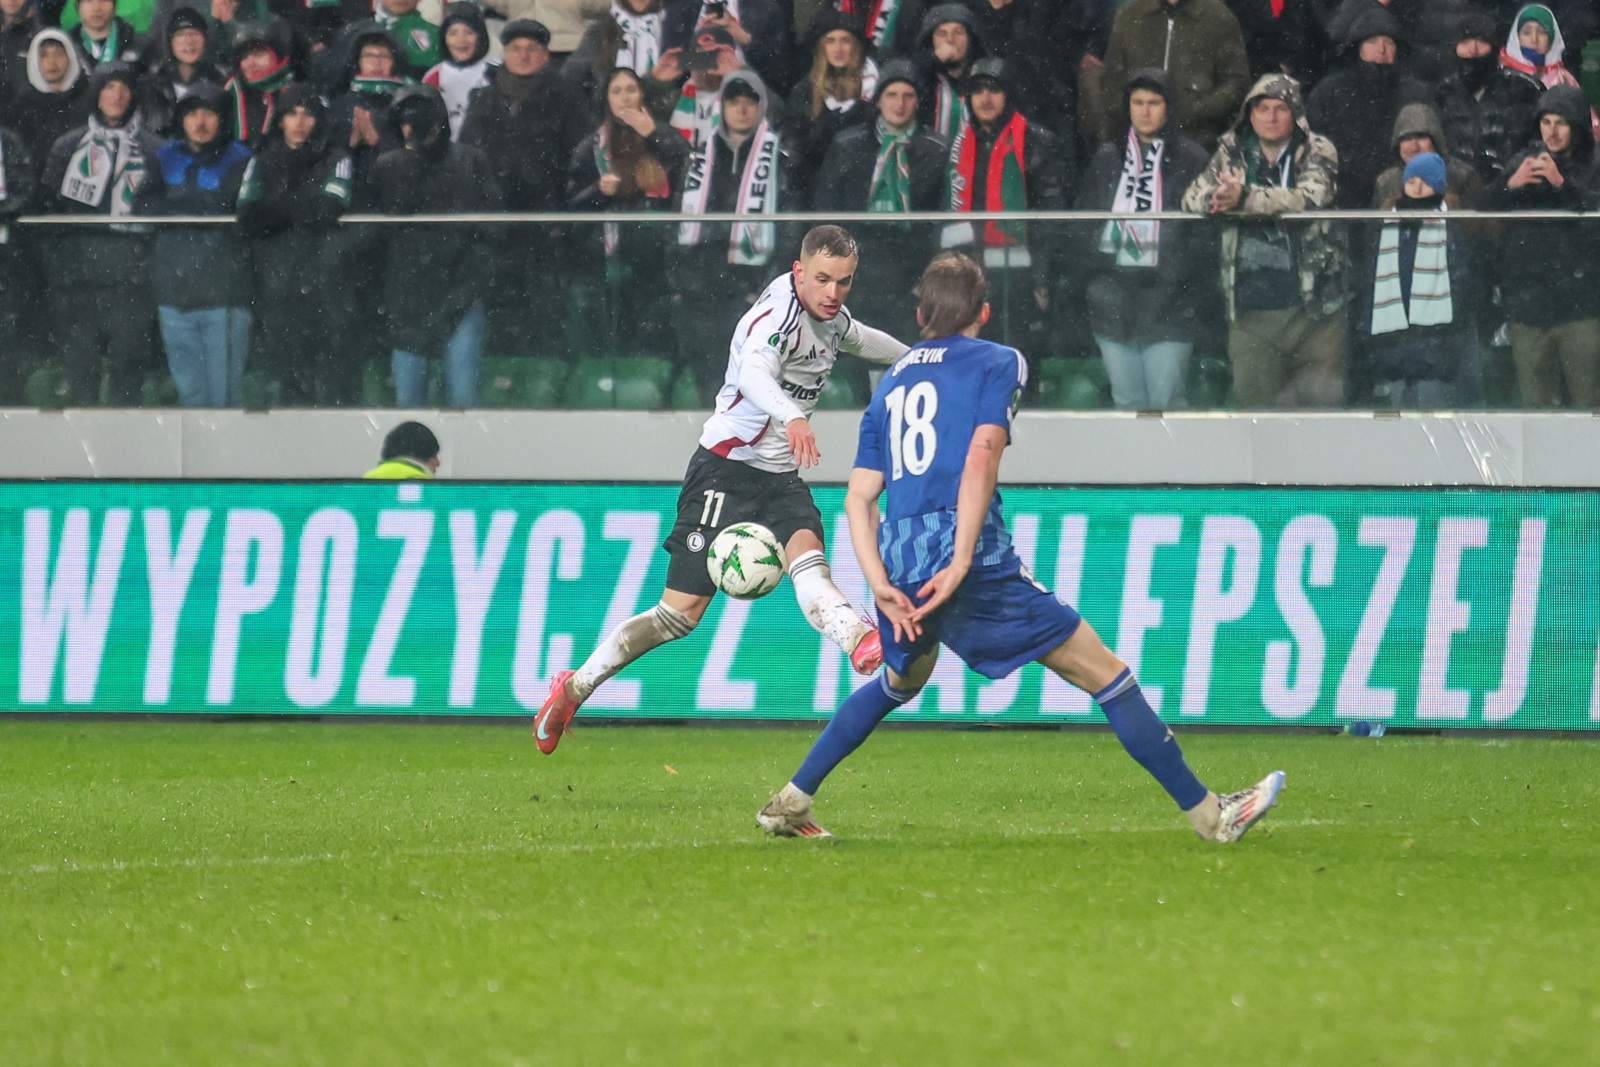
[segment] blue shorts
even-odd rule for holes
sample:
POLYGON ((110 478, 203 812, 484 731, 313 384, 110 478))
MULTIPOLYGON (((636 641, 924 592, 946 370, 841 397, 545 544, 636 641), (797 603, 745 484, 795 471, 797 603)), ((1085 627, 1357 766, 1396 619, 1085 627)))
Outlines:
MULTIPOLYGON (((1052 593, 1019 571, 1006 574, 969 574, 952 598, 924 620, 922 637, 908 642, 896 642, 892 625, 879 610, 878 621, 885 662, 898 676, 904 677, 913 663, 941 642, 977 672, 991 679, 1000 679, 1049 652, 1071 636, 1082 621, 1075 609, 1058 601, 1052 593)), ((920 603, 915 595, 922 582, 903 590, 914 602, 920 603)))

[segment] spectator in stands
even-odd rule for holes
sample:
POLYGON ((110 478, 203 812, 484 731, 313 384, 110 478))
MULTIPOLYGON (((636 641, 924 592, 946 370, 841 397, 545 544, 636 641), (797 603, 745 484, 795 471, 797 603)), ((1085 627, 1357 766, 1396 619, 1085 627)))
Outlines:
POLYGON ((1011 72, 1017 95, 1016 104, 1033 122, 1061 132, 1073 99, 1069 84, 1062 81, 1057 70, 1055 51, 1059 46, 1055 26, 1060 18, 1059 4, 1054 0, 976 0, 970 4, 978 38, 983 42, 986 55, 1004 60, 1011 72))
POLYGON ((222 88, 227 76, 207 57, 207 22, 198 10, 190 7, 180 7, 168 18, 163 36, 165 44, 159 54, 159 62, 141 78, 139 94, 140 107, 149 133, 164 138, 182 136, 176 121, 175 110, 177 102, 203 84, 222 88))
MULTIPOLYGON (((1086 295, 1091 329, 1108 373, 1114 403, 1119 409, 1168 410, 1186 407, 1187 370, 1199 327, 1200 309, 1213 289, 1216 251, 1208 227, 1131 219, 1087 228, 1094 238, 1073 263, 1089 273, 1086 295)), ((1181 133, 1170 101, 1173 95, 1164 72, 1153 68, 1133 72, 1125 88, 1129 123, 1123 140, 1102 145, 1091 163, 1077 198, 1077 209, 1137 214, 1179 210, 1185 191, 1207 166, 1207 151, 1181 133)))
POLYGON ((351 357, 355 347, 340 342, 351 290, 339 266, 344 243, 334 224, 352 202, 354 171, 348 151, 330 138, 325 106, 309 86, 295 84, 282 94, 264 148, 246 175, 239 197, 239 227, 250 241, 255 274, 255 309, 260 322, 260 364, 279 384, 284 405, 335 404, 353 400, 360 361, 351 357))
POLYGON ((26 81, 16 86, 5 116, 5 123, 21 136, 36 164, 44 161, 59 138, 83 120, 83 113, 88 107, 89 85, 75 49, 67 35, 59 29, 45 28, 35 36, 29 47, 26 81))
MULTIPOLYGON (((917 42, 925 12, 923 0, 835 0, 831 7, 855 18, 869 52, 880 64, 892 57, 913 55, 917 49, 917 42)), ((796 4, 797 28, 801 28, 797 18, 802 5, 796 4)), ((810 25, 803 28, 810 33, 810 25)))
POLYGON ((70 25, 63 27, 72 34, 85 70, 91 71, 101 63, 113 61, 137 62, 139 58, 139 45, 138 34, 130 23, 118 15, 116 0, 73 0, 79 23, 75 29, 70 25))
POLYGON ((389 30, 373 21, 355 24, 343 39, 347 47, 345 88, 331 103, 328 110, 329 135, 350 152, 357 182, 363 182, 380 155, 401 147, 396 130, 386 120, 394 95, 409 82, 398 74, 404 62, 401 48, 389 30))
POLYGON ((478 6, 470 2, 451 3, 446 9, 441 24, 444 58, 424 75, 423 81, 439 89, 449 111, 452 139, 458 139, 472 92, 488 86, 490 80, 489 39, 485 22, 478 6))
MULTIPOLYGON (((1503 241, 1501 286, 1522 403, 1527 408, 1575 407, 1589 409, 1600 407, 1600 288, 1595 287, 1597 241, 1592 226, 1529 221, 1508 223, 1503 241)), ((1485 191, 1484 206, 1486 210, 1594 210, 1600 206, 1600 177, 1597 173, 1588 102, 1579 88, 1561 85, 1545 91, 1536 110, 1540 138, 1510 161, 1505 177, 1485 191)))
POLYGON ((1404 105, 1427 100, 1429 90, 1403 74, 1397 62, 1401 46, 1399 25, 1392 15, 1375 5, 1352 20, 1345 42, 1346 66, 1320 81, 1307 100, 1307 117, 1311 127, 1332 142, 1338 154, 1339 180, 1334 206, 1343 209, 1365 208, 1371 202, 1377 177, 1393 160, 1387 135, 1404 105))
MULTIPOLYGON (((670 124, 684 136, 694 151, 702 151, 709 140, 720 112, 720 92, 724 79, 742 67, 738 51, 726 29, 715 26, 705 26, 698 31, 693 42, 693 50, 701 52, 715 51, 717 55, 713 69, 696 71, 683 83, 670 114, 670 124)), ((667 51, 655 72, 656 77, 677 79, 681 65, 682 48, 667 51)))
POLYGON ((1578 85, 1577 80, 1564 64, 1565 42, 1554 14, 1549 7, 1541 4, 1528 4, 1519 9, 1514 19, 1500 58, 1503 65, 1536 78, 1547 88, 1559 85, 1578 85))
POLYGON ((1066 0, 1055 35, 1057 76, 1073 87, 1075 98, 1074 113, 1079 143, 1091 147, 1103 141, 1102 130, 1107 109, 1102 82, 1103 62, 1118 5, 1116 0, 1066 0))
MULTIPOLYGON (((727 356, 727 336, 770 279, 769 265, 778 243, 778 226, 773 222, 750 221, 736 224, 686 223, 680 226, 672 266, 674 287, 674 326, 681 363, 694 372, 703 397, 710 398, 719 384, 727 356)), ((718 92, 720 119, 705 148, 692 157, 679 209, 687 215, 729 211, 756 219, 787 209, 791 187, 790 164, 776 128, 768 118, 768 90, 755 72, 740 69, 724 79, 718 92)))
MULTIPOLYGON (((246 244, 233 226, 160 226, 155 236, 149 271, 169 370, 185 407, 233 407, 243 403, 242 378, 249 347, 251 279, 246 244)), ((174 119, 183 134, 160 144, 138 192, 136 210, 141 214, 233 216, 251 152, 225 132, 226 103, 221 88, 207 84, 197 87, 176 104, 174 119)))
MULTIPOLYGON (((474 407, 478 396, 478 374, 486 327, 484 296, 493 260, 493 249, 478 226, 453 225, 438 227, 400 227, 389 236, 385 254, 384 299, 393 344, 392 371, 399 406, 420 407, 427 401, 429 360, 444 358, 445 403, 452 407, 474 407)), ((437 88, 411 84, 397 93, 388 116, 405 145, 379 158, 371 176, 379 211, 394 215, 498 211, 506 208, 488 156, 468 142, 452 143, 449 133, 448 111, 437 88)), ((507 48, 508 64, 520 63, 507 48)))
POLYGON ((1251 77, 1257 78, 1269 73, 1288 73, 1303 81, 1319 71, 1316 13, 1317 0, 1223 0, 1239 22, 1248 59, 1251 77))
POLYGON ((1483 11, 1471 11, 1461 17, 1455 46, 1456 68, 1435 90, 1435 107, 1441 119, 1444 136, 1454 153, 1470 163, 1483 183, 1491 184, 1503 177, 1505 164, 1521 149, 1542 89, 1539 81, 1530 74, 1502 65, 1495 49, 1495 20, 1483 11))
POLYGON ((1100 141, 1121 136, 1127 120, 1124 98, 1117 92, 1134 70, 1153 67, 1165 69, 1176 97, 1172 100, 1183 134, 1210 150, 1226 128, 1250 84, 1249 61, 1237 19, 1220 0, 1130 0, 1118 10, 1107 47, 1101 79, 1106 108, 1100 141))
MULTIPOLYGON (((1449 221, 1447 211, 1461 207, 1449 187, 1452 176, 1445 160, 1438 153, 1422 152, 1412 155, 1404 167, 1401 188, 1381 206, 1399 213, 1397 220, 1383 222, 1367 245, 1363 274, 1356 284, 1357 335, 1365 339, 1377 393, 1396 408, 1445 408, 1459 401, 1456 384, 1472 361, 1477 344, 1475 255, 1465 223, 1449 221)), ((1476 173, 1462 163, 1459 168, 1475 178, 1476 173)))
POLYGON ((508 24, 519 21, 535 21, 546 27, 550 35, 548 46, 554 56, 567 57, 577 48, 590 23, 604 14, 607 8, 607 0, 486 0, 484 6, 490 14, 504 18, 508 24))
MULTIPOLYGON (((577 148, 569 168, 568 189, 571 209, 621 213, 675 210, 691 154, 687 141, 664 123, 657 122, 646 109, 641 79, 628 67, 616 67, 607 86, 607 118, 577 148)), ((611 224, 583 227, 577 231, 581 260, 591 278, 602 275, 611 283, 606 290, 607 329, 619 351, 654 354, 671 359, 674 349, 670 327, 670 293, 666 264, 666 248, 672 232, 669 227, 611 224)))
POLYGON ((662 0, 613 0, 609 11, 587 28, 579 45, 562 68, 562 76, 603 116, 606 112, 606 97, 612 71, 625 68, 634 72, 643 86, 647 106, 657 118, 664 118, 678 98, 677 80, 682 74, 677 58, 683 49, 668 50, 664 44, 666 21, 662 0))
POLYGON ((985 55, 983 44, 976 30, 976 21, 968 7, 958 3, 946 3, 931 8, 923 19, 919 40, 921 54, 934 71, 931 91, 922 99, 918 119, 924 129, 950 143, 954 142, 970 120, 963 100, 964 82, 977 60, 985 55))
MULTIPOLYGON (((1391 166, 1377 178, 1370 207, 1385 208, 1403 201, 1404 170, 1418 154, 1433 153, 1441 157, 1448 172, 1448 202, 1451 210, 1472 210, 1477 207, 1484 184, 1470 164, 1451 154, 1451 147, 1438 116, 1432 108, 1424 104, 1409 104, 1402 108, 1394 123, 1391 141, 1391 166)), ((1442 195, 1446 189, 1435 189, 1442 195)))
POLYGON ((740 63, 758 73, 764 81, 776 84, 788 84, 790 52, 793 46, 778 0, 671 0, 666 7, 666 25, 664 40, 669 47, 686 47, 699 38, 702 31, 712 29, 726 33, 735 48, 740 63))
MULTIPOLYGON (((71 229, 49 237, 43 253, 51 301, 51 317, 46 340, 59 354, 67 374, 65 400, 76 407, 99 402, 103 373, 109 378, 108 400, 113 407, 137 404, 143 375, 151 355, 152 308, 147 267, 148 237, 140 232, 97 225, 71 229)), ((100 63, 89 80, 92 109, 85 124, 63 134, 54 145, 41 173, 41 197, 46 211, 119 217, 132 215, 137 192, 153 162, 146 157, 141 123, 134 104, 137 72, 131 65, 115 61, 100 63)))
POLYGON ((1329 208, 1334 200, 1339 164, 1334 145, 1309 127, 1296 81, 1285 75, 1268 75, 1251 87, 1234 128, 1223 136, 1205 171, 1189 186, 1181 206, 1187 211, 1231 216, 1221 235, 1221 276, 1229 327, 1229 352, 1237 401, 1246 408, 1338 407, 1342 400, 1347 297, 1345 259, 1338 236, 1327 222, 1286 223, 1240 218, 1329 208))
MULTIPOLYGON (((491 86, 473 95, 459 140, 480 150, 487 158, 496 186, 504 198, 505 210, 522 212, 561 211, 567 205, 567 174, 575 149, 589 131, 587 107, 550 66, 547 28, 529 19, 509 23, 502 32, 505 65, 494 71, 491 86)), ((555 356, 565 356, 565 336, 559 326, 566 318, 562 255, 565 236, 558 228, 524 225, 503 232, 490 306, 496 352, 514 342, 525 355, 542 349, 555 356)))
POLYGON ((374 16, 379 25, 388 30, 401 46, 403 55, 396 68, 396 73, 418 77, 442 60, 440 27, 418 10, 420 0, 377 0, 374 5, 374 16))
POLYGON ((784 141, 796 163, 796 173, 802 183, 796 195, 807 199, 830 145, 841 131, 875 117, 871 103, 879 74, 876 62, 867 58, 858 23, 851 15, 825 8, 812 23, 809 52, 811 58, 809 70, 790 95, 784 126, 784 141))
POLYGON ((25 141, 11 129, 0 126, 0 352, 6 356, 0 360, 0 404, 16 404, 21 398, 21 385, 27 373, 23 324, 23 317, 34 293, 32 264, 11 222, 32 207, 36 191, 35 166, 25 141))
MULTIPOLYGON (((841 130, 828 150, 814 186, 814 211, 866 211, 889 215, 940 210, 944 199, 944 182, 949 146, 918 123, 917 115, 925 83, 919 69, 904 58, 888 60, 879 74, 873 101, 874 121, 841 130)), ((850 304, 866 320, 897 336, 916 336, 915 308, 910 296, 926 264, 938 250, 938 228, 929 224, 885 223, 852 227, 862 252, 850 304)))
POLYGON ((232 96, 231 115, 233 135, 254 151, 264 144, 278 95, 295 81, 295 75, 291 62, 292 39, 288 26, 280 19, 275 18, 262 22, 241 22, 235 26, 231 50, 237 72, 225 84, 225 90, 232 96))
POLYGON ((363 477, 372 480, 432 480, 440 467, 440 445, 434 433, 421 422, 409 421, 398 425, 387 434, 382 445, 379 466, 367 472, 363 477))
MULTIPOLYGON (((1067 209, 1072 201, 1072 171, 1063 144, 1052 133, 1027 119, 1013 104, 1009 65, 997 58, 979 59, 964 83, 969 125, 959 133, 950 152, 947 209, 956 213, 1067 209)), ((982 260, 990 281, 990 300, 995 309, 988 333, 1008 344, 1023 345, 1029 332, 1043 329, 1041 297, 1052 271, 1046 261, 1049 253, 1064 246, 1050 226, 1037 226, 1031 233, 1028 223, 987 222, 979 224, 957 222, 944 227, 942 247, 960 249, 982 260)))
POLYGON ((36 8, 35 0, 0 0, 0 108, 4 108, 13 92, 15 85, 27 77, 27 62, 32 40, 42 27, 36 8))

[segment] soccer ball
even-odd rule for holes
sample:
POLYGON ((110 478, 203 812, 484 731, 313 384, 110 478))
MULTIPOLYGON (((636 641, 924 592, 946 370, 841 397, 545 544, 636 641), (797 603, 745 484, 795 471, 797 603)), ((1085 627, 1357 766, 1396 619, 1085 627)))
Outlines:
POLYGON ((707 566, 711 579, 722 592, 739 599, 753 600, 771 593, 780 584, 786 564, 785 552, 770 529, 755 523, 737 523, 722 530, 713 541, 707 554, 707 566))

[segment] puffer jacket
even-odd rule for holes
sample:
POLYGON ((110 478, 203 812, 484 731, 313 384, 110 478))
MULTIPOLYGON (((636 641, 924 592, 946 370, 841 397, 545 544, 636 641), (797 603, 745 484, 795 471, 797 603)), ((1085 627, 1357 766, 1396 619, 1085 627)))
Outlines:
POLYGON ((1404 163, 1400 161, 1399 152, 1402 140, 1423 133, 1432 139, 1434 151, 1446 161, 1448 187, 1458 207, 1471 210, 1477 207, 1484 184, 1472 166, 1451 153, 1451 143, 1436 112, 1426 104, 1408 104, 1401 110, 1394 123, 1391 138, 1391 157, 1395 164, 1381 174, 1375 184, 1370 207, 1386 208, 1400 197, 1403 187, 1404 163))
MULTIPOLYGON (((1600 242, 1592 226, 1532 221, 1507 223, 1500 256, 1502 297, 1510 322, 1544 328, 1600 316, 1600 242)), ((1557 114, 1571 124, 1572 145, 1555 159, 1565 181, 1558 189, 1541 180, 1512 190, 1507 184, 1526 158, 1548 151, 1542 141, 1535 142, 1508 162, 1504 176, 1484 193, 1482 208, 1497 211, 1534 210, 1592 211, 1600 207, 1600 171, 1596 164, 1594 140, 1588 120, 1589 104, 1581 89, 1560 85, 1543 93, 1536 114, 1557 114)))
POLYGON ((1459 72, 1448 77, 1438 85, 1433 100, 1443 128, 1455 153, 1472 165, 1483 182, 1492 183, 1504 175, 1504 166, 1532 134, 1531 116, 1543 90, 1537 80, 1527 74, 1500 66, 1483 87, 1481 97, 1465 83, 1459 72))
POLYGON ((1119 90, 1132 71, 1143 68, 1162 68, 1168 73, 1181 132, 1208 149, 1215 146, 1250 84, 1249 62, 1239 23, 1221 0, 1129 0, 1117 12, 1105 55, 1101 82, 1109 91, 1103 130, 1113 137, 1125 130, 1127 117, 1119 90))
MULTIPOLYGON (((1297 81, 1281 73, 1260 78, 1246 96, 1233 128, 1223 135, 1205 171, 1192 183, 1183 198, 1182 210, 1207 214, 1210 195, 1220 186, 1223 173, 1247 173, 1246 148, 1254 138, 1249 116, 1253 104, 1265 97, 1281 98, 1292 110, 1297 129, 1290 143, 1292 184, 1288 187, 1247 185, 1221 234, 1221 279, 1229 321, 1234 321, 1240 227, 1235 218, 1323 209, 1333 204, 1340 160, 1331 141, 1311 131, 1297 81)), ((1328 221, 1277 224, 1289 239, 1305 308, 1318 319, 1337 311, 1349 299, 1346 286, 1347 263, 1344 235, 1328 221)))

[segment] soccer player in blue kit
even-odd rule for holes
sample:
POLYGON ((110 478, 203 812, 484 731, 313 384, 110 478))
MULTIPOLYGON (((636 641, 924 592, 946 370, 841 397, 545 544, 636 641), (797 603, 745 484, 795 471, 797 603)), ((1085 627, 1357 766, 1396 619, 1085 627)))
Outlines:
POLYGON ((922 342, 909 350, 886 371, 862 419, 858 450, 845 501, 855 552, 877 603, 886 672, 845 700, 788 784, 759 812, 758 823, 771 834, 799 837, 831 836, 814 820, 811 801, 822 781, 889 713, 913 698, 930 677, 942 642, 980 674, 997 680, 1035 660, 1094 697, 1125 749, 1166 789, 1204 840, 1235 842, 1275 804, 1286 777, 1276 770, 1254 786, 1219 798, 1189 768, 1174 737, 1150 707, 1131 672, 1081 617, 1032 578, 1013 549, 996 488, 999 464, 1026 380, 1026 362, 1017 350, 975 338, 989 317, 986 281, 978 264, 960 253, 943 253, 930 264, 917 289, 922 342))

